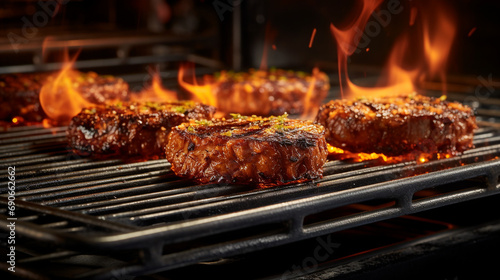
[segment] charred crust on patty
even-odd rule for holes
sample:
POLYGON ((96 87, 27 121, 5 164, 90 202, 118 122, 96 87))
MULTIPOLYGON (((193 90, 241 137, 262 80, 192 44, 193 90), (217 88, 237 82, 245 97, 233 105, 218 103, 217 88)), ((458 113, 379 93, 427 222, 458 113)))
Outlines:
POLYGON ((288 119, 287 115, 270 117, 244 116, 236 114, 230 119, 217 119, 197 121, 193 120, 185 123, 172 129, 166 151, 167 159, 171 162, 173 171, 179 176, 198 180, 203 183, 215 182, 220 183, 233 183, 265 186, 282 185, 321 177, 328 153, 324 136, 324 128, 310 121, 305 121, 288 119))
POLYGON ((373 98, 362 98, 354 100, 333 100, 320 107, 315 121, 325 127, 327 142, 333 146, 354 153, 380 153, 389 156, 399 156, 414 153, 443 153, 455 155, 473 147, 473 137, 474 131, 477 127, 472 109, 457 102, 446 101, 446 97, 436 98, 415 94, 404 96, 373 98))
POLYGON ((77 153, 88 152, 98 155, 106 155, 141 156, 148 157, 152 156, 163 157, 165 147, 171 128, 192 119, 198 119, 211 118, 215 112, 214 107, 201 104, 190 101, 159 103, 154 102, 136 103, 120 103, 109 105, 98 106, 83 109, 79 114, 73 117, 67 131, 69 144, 77 153))

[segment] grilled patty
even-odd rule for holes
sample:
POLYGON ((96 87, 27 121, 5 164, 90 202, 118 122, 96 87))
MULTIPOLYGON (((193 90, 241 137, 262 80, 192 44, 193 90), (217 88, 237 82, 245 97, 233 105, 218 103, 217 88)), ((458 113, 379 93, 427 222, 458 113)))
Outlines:
POLYGON ((233 115, 234 119, 214 119, 210 121, 190 121, 172 129, 166 150, 167 159, 171 162, 173 171, 179 176, 196 179, 203 183, 215 182, 222 183, 234 183, 266 186, 281 185, 293 182, 309 180, 322 177, 323 166, 326 161, 328 152, 324 134, 324 128, 309 121, 293 120, 289 119, 285 116, 264 118, 260 117, 245 117, 238 115, 233 115))
POLYGON ((459 103, 445 101, 445 98, 434 98, 417 95, 353 100, 337 100, 331 101, 321 107, 316 118, 316 122, 325 126, 327 142, 331 145, 350 152, 377 153, 382 153, 388 156, 396 156, 408 154, 413 152, 458 154, 463 151, 473 147, 473 131, 477 128, 474 115, 471 109, 459 103))
POLYGON ((322 101, 326 96, 329 89, 329 80, 327 75, 322 72, 316 71, 313 75, 298 71, 288 71, 280 69, 271 69, 268 71, 250 69, 248 72, 242 72, 236 73, 224 71, 213 76, 216 85, 214 92, 217 98, 217 107, 219 111, 228 113, 239 113, 245 115, 251 115, 253 114, 262 116, 279 115, 286 113, 293 114, 300 114, 304 112, 305 108, 305 104, 309 102, 312 108, 317 108, 322 101), (308 96, 308 91, 313 82, 311 96, 308 96))
POLYGON ((72 118, 67 133, 70 146, 78 153, 84 153, 122 155, 139 155, 145 157, 164 156, 164 150, 171 128, 189 120, 211 118, 215 112, 216 108, 188 101, 185 102, 159 103, 148 103, 142 104, 134 103, 109 105, 83 109, 79 114, 72 118))
POLYGON ((10 121, 15 117, 21 117, 27 121, 39 122, 43 120, 46 116, 41 107, 39 100, 39 93, 44 81, 46 80, 49 75, 48 73, 37 73, 35 74, 8 74, 0 75, 0 120, 6 121, 10 121))
MULTIPOLYGON (((0 120, 9 121, 14 117, 21 118, 26 121, 35 122, 39 122, 47 117, 41 106, 39 98, 40 90, 45 83, 53 80, 57 77, 57 73, 25 73, 21 74, 10 74, 0 75, 0 120)), ((73 84, 78 92, 81 92, 83 97, 89 102, 97 104, 102 104, 110 100, 126 100, 129 90, 128 84, 123 79, 111 76, 102 76, 93 72, 81 73, 75 71, 78 79, 73 84)))

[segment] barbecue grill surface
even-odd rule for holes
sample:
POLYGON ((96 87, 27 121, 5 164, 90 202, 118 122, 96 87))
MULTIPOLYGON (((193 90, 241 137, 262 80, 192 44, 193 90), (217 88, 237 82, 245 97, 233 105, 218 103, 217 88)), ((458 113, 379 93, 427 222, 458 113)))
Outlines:
MULTIPOLYGON (((16 233, 20 239, 19 256, 26 263, 88 254, 109 257, 117 261, 113 266, 83 271, 77 277, 106 279, 113 275, 143 274, 185 266, 278 246, 413 213, 497 194, 500 190, 498 179, 500 175, 500 132, 495 123, 483 122, 475 135, 475 148, 458 157, 419 164, 412 162, 385 164, 379 161, 356 162, 331 160, 325 166, 324 177, 316 181, 276 188, 260 189, 234 185, 201 185, 177 178, 170 169, 170 164, 164 159, 145 161, 114 159, 97 159, 75 155, 66 145, 65 127, 44 128, 40 126, 10 128, 0 134, 0 151, 2 170, 15 165, 16 173, 16 233), (356 210, 347 213, 338 210, 346 207, 356 210)), ((7 222, 7 187, 3 185, 1 191, 0 223, 3 231, 7 222)))

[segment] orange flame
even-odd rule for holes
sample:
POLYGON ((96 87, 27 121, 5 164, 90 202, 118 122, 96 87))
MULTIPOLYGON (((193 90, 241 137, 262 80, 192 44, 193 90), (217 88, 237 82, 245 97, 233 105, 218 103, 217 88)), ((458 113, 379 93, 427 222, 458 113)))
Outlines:
POLYGON ((354 53, 358 44, 361 39, 359 32, 361 30, 363 30, 371 15, 374 10, 381 4, 383 0, 377 0, 369 1, 362 1, 362 9, 357 19, 352 22, 344 29, 338 29, 332 23, 330 27, 333 35, 337 41, 339 61, 339 69, 345 69, 345 67, 341 67, 341 63, 346 63, 347 59, 346 58, 354 53))
POLYGON ((151 86, 145 89, 137 94, 131 95, 131 100, 138 102, 142 101, 159 102, 166 102, 177 101, 178 99, 177 92, 169 90, 163 87, 161 78, 158 70, 150 71, 152 77, 152 81, 151 86))
POLYGON ((414 92, 419 79, 431 78, 435 76, 439 76, 443 85, 443 91, 446 92, 445 83, 445 68, 448 56, 455 34, 454 18, 450 15, 442 13, 450 9, 432 1, 432 9, 425 9, 425 12, 418 13, 414 6, 410 12, 410 26, 419 23, 423 36, 420 42, 420 50, 414 48, 415 44, 410 41, 409 32, 402 35, 395 43, 381 77, 376 87, 367 88, 356 85, 349 79, 347 60, 357 49, 356 48, 361 38, 360 30, 363 30, 373 12, 382 2, 381 0, 364 0, 358 18, 345 28, 340 29, 331 24, 330 29, 337 42, 339 76, 342 97, 375 97, 405 94, 410 94, 414 92), (417 60, 423 62, 409 70, 405 68, 410 57, 421 54, 423 59, 417 60))
POLYGON ((412 26, 414 25, 418 11, 416 7, 412 7, 410 11, 410 14, 409 25, 412 26))
POLYGON ((265 30, 265 34, 263 50, 263 54, 261 59, 260 70, 267 70, 268 68, 268 48, 270 44, 274 51, 275 50, 276 50, 275 44, 271 44, 271 42, 275 40, 276 34, 276 32, 271 26, 269 21, 266 25, 265 30))
POLYGON ((195 74, 194 66, 190 66, 186 64, 187 65, 183 65, 179 68, 178 77, 178 82, 180 86, 184 88, 189 92, 194 95, 195 99, 200 102, 209 105, 213 106, 217 106, 217 102, 216 98, 214 94, 215 83, 210 83, 206 79, 202 85, 198 83, 195 74), (190 68, 191 76, 191 82, 186 82, 184 78, 185 76, 186 68, 190 68))
POLYGON ((318 112, 312 112, 315 108, 311 105, 311 101, 315 92, 315 88, 317 77, 319 73, 319 70, 317 67, 313 68, 312 77, 312 78, 308 87, 304 101, 304 110, 302 114, 303 119, 304 118, 308 118, 314 115, 318 112))
POLYGON ((93 104, 83 98, 81 93, 77 89, 76 84, 80 76, 79 72, 72 69, 76 56, 72 61, 66 61, 63 65, 62 69, 56 77, 52 79, 48 79, 46 83, 42 87, 40 93, 40 102, 43 109, 49 118, 61 123, 67 123, 71 118, 79 113, 82 109, 93 104))
POLYGON ((46 59, 47 53, 48 45, 51 40, 53 40, 53 36, 46 36, 43 41, 42 44, 42 55, 41 57, 42 61, 46 59))
MULTIPOLYGON (((440 76, 443 86, 446 86, 446 78, 445 67, 447 60, 449 51, 450 51, 456 33, 455 20, 450 14, 442 13, 442 11, 447 11, 446 7, 441 6, 436 2, 437 6, 433 7, 434 13, 430 12, 422 13, 422 20, 424 35, 424 52, 428 65, 427 70, 430 77, 438 75, 440 76)), ((443 88, 444 93, 446 93, 446 88, 443 88)))

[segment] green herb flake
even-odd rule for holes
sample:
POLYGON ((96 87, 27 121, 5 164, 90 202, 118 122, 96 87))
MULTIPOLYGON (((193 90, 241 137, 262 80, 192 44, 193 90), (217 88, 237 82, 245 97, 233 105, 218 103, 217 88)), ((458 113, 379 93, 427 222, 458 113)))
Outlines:
POLYGON ((175 106, 173 109, 174 112, 180 113, 184 113, 186 110, 187 109, 183 106, 175 106))
POLYGON ((307 76, 307 73, 306 73, 302 71, 297 71, 296 73, 299 78, 303 78, 307 76))
POLYGON ((195 107, 195 102, 191 100, 186 101, 184 103, 184 107, 188 108, 192 108, 195 107))
POLYGON ((288 114, 286 113, 282 114, 284 115, 278 116, 271 116, 270 119, 274 120, 274 119, 278 121, 280 124, 284 124, 288 116, 288 114))
POLYGON ((407 97, 409 97, 407 98, 411 100, 415 99, 416 95, 416 92, 414 92, 410 93, 407 97))
POLYGON ((245 116, 242 116, 242 115, 238 113, 239 114, 231 113, 230 114, 233 119, 246 119, 249 117, 245 116))
POLYGON ((145 105, 147 108, 145 109, 154 109, 159 110, 161 109, 161 105, 159 103, 151 102, 146 102, 145 105))
POLYGON ((214 124, 213 123, 212 121, 203 119, 204 120, 197 120, 196 119, 195 124, 200 125, 206 126, 214 124))
POLYGON ((363 101, 368 101, 368 99, 367 98, 362 96, 362 97, 359 96, 355 98, 356 101, 365 102, 363 101))
POLYGON ((95 114, 97 112, 96 108, 92 108, 90 109, 86 109, 83 111, 87 114, 95 114))

